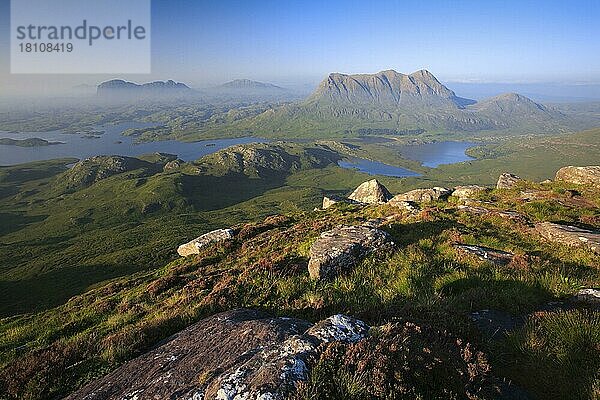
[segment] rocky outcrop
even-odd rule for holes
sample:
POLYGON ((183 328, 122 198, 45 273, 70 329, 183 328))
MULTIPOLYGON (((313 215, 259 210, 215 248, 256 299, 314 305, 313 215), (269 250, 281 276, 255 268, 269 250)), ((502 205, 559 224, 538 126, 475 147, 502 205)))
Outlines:
POLYGON ((348 198, 357 202, 369 204, 382 204, 387 202, 393 197, 386 187, 379 182, 375 179, 364 182, 358 186, 354 191, 348 198))
POLYGON ((164 166, 163 169, 164 173, 165 172, 174 170, 180 168, 183 163, 183 161, 178 159, 167 162, 164 166))
POLYGON ((595 306, 600 306, 600 289, 589 288, 579 290, 573 297, 572 301, 579 303, 595 306))
POLYGON ((517 184, 523 181, 519 176, 509 173, 504 173, 502 174, 501 174, 497 182, 496 187, 498 189, 510 189, 514 188, 517 184))
POLYGON ((355 342, 360 340, 368 334, 369 326, 361 321, 341 314, 337 314, 319 322, 306 331, 306 335, 316 338, 320 342, 325 343, 339 341, 349 343, 355 342))
POLYGON ((462 252, 474 255, 478 257, 479 259, 490 262, 497 265, 505 265, 511 262, 514 256, 512 253, 490 248, 482 246, 456 244, 458 245, 454 245, 455 248, 462 252))
POLYGON ((481 216, 485 216, 489 215, 502 217, 508 219, 515 221, 524 223, 528 221, 527 217, 517 212, 513 211, 496 210, 478 205, 473 205, 467 204, 458 206, 458 210, 467 213, 481 216))
POLYGON ((479 195, 488 191, 488 188, 476 185, 468 185, 466 186, 459 186, 455 187, 452 193, 452 196, 456 197, 462 200, 466 200, 475 198, 479 195))
POLYGON ((600 253, 600 232, 579 228, 574 226, 562 225, 549 222, 535 224, 535 230, 543 237, 549 241, 566 245, 579 247, 583 246, 588 248, 595 252, 600 253))
POLYGON ((158 399, 226 399, 269 400, 282 399, 294 389, 296 383, 307 378, 309 357, 318 355, 318 347, 321 343, 336 342, 351 343, 361 340, 367 335, 369 327, 363 322, 344 315, 335 315, 313 326, 306 321, 290 318, 275 318, 258 311, 240 309, 215 315, 200 321, 175 335, 159 347, 125 364, 111 373, 91 383, 69 396, 67 400, 158 399))
POLYGON ((524 190, 520 192, 518 199, 524 201, 533 201, 547 199, 551 194, 552 193, 548 191, 530 190, 524 190))
POLYGON ((340 226, 329 231, 322 233, 312 246, 310 250, 310 258, 308 267, 311 278, 316 279, 328 279, 333 278, 343 272, 351 270, 360 260, 364 256, 371 252, 379 249, 385 246, 391 246, 393 243, 390 236, 385 232, 372 227, 360 226, 340 226))
POLYGON ((95 156, 78 162, 68 171, 61 177, 68 189, 81 188, 89 186, 99 181, 124 172, 131 171, 142 168, 151 169, 156 168, 153 164, 136 158, 121 156, 95 156))
POLYGON ((583 167, 567 166, 557 171, 555 179, 569 183, 581 185, 587 185, 600 186, 600 166, 587 166, 583 167))
POLYGON ((185 257, 192 255, 199 254, 200 250, 204 247, 214 243, 221 242, 233 239, 234 235, 233 230, 229 229, 218 229, 204 234, 197 238, 187 243, 180 245, 177 250, 179 255, 185 257))
POLYGON ((254 177, 275 178, 303 169, 320 168, 337 163, 342 158, 337 152, 321 147, 313 147, 305 148, 289 143, 278 142, 269 144, 259 143, 232 146, 201 158, 197 163, 200 171, 207 172, 221 176, 233 173, 254 177))
POLYGON ((359 204, 356 201, 341 197, 335 196, 325 196, 323 199, 322 205, 322 209, 326 209, 334 205, 339 203, 350 204, 359 204))
POLYGON ((394 196, 390 201, 391 205, 400 202, 427 202, 434 201, 442 199, 449 197, 452 192, 451 190, 446 188, 440 187, 433 187, 435 188, 423 189, 418 189, 412 190, 408 192, 394 196))

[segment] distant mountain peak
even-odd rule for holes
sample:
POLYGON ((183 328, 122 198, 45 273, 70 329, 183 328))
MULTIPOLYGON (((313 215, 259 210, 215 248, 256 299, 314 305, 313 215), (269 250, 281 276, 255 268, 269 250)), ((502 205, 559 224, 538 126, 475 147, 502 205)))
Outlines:
POLYGON ((507 111, 514 108, 519 107, 522 109, 529 109, 532 111, 539 111, 548 112, 549 110, 544 106, 536 102, 525 96, 515 93, 504 93, 478 102, 474 107, 483 110, 507 111))
POLYGON ((193 90, 185 84, 171 79, 164 81, 155 81, 139 84, 121 79, 115 79, 103 82, 98 85, 96 90, 97 96, 111 100, 142 100, 186 96, 192 94, 193 90))
POLYGON ((236 79, 231 81, 230 81, 218 86, 218 88, 229 89, 271 89, 284 90, 280 87, 269 83, 265 83, 248 79, 236 79))
POLYGON ((128 88, 132 89, 157 88, 155 87, 164 88, 191 89, 183 83, 177 82, 171 79, 164 81, 155 81, 139 84, 121 79, 113 79, 111 80, 105 81, 99 84, 97 88, 99 90, 107 88, 128 88))

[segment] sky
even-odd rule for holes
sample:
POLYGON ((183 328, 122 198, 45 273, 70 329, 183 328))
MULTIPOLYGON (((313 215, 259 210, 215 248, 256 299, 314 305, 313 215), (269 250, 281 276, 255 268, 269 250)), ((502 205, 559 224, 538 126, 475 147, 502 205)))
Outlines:
POLYGON ((290 86, 313 85, 331 72, 356 73, 371 73, 387 69, 407 73, 426 68, 444 82, 488 84, 535 84, 546 83, 571 87, 600 86, 600 43, 597 24, 600 19, 600 0, 542 1, 446 0, 346 1, 251 1, 152 0, 152 73, 136 75, 11 75, 9 57, 9 0, 0 0, 0 94, 31 91, 46 92, 83 83, 91 85, 103 80, 119 77, 139 82, 170 78, 201 87, 239 78, 261 80, 290 86))

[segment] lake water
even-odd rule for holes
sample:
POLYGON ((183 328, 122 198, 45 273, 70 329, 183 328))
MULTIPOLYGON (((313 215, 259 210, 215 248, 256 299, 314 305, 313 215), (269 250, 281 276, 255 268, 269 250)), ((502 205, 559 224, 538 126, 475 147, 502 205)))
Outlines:
POLYGON ((348 169, 352 169, 373 175, 377 175, 397 177, 401 177, 418 176, 419 174, 410 170, 385 164, 380 162, 357 158, 349 158, 338 162, 338 166, 348 169))
MULTIPOLYGON (((59 131, 47 132, 13 133, 0 131, 0 138, 24 139, 31 138, 40 138, 53 142, 64 142, 60 144, 35 147, 24 147, 5 145, 0 145, 0 165, 12 165, 29 162, 60 158, 75 158, 82 159, 98 155, 112 155, 135 156, 157 152, 175 154, 185 161, 191 161, 233 145, 262 142, 267 140, 249 137, 228 139, 219 139, 195 142, 183 142, 170 140, 135 144, 135 137, 122 136, 122 132, 131 128, 143 128, 156 126, 152 123, 126 122, 120 124, 96 127, 105 132, 92 138, 76 134, 64 134, 59 131)), ((473 159, 464 152, 476 143, 447 141, 435 143, 401 146, 400 151, 405 158, 419 161, 425 166, 433 168, 443 164, 450 164, 473 159)), ((348 158, 337 163, 343 168, 354 169, 368 174, 398 177, 418 176, 419 174, 404 168, 388 165, 380 162, 357 158, 348 158)))
MULTIPOLYGON (((467 142, 460 142, 446 141, 433 143, 414 145, 405 145, 400 148, 400 152, 405 158, 421 162, 424 166, 432 168, 445 164, 451 164, 466 161, 473 159, 465 153, 468 148, 473 147, 477 143, 467 142)), ((419 176, 420 174, 410 170, 393 166, 379 162, 358 158, 349 158, 338 162, 338 165, 344 168, 357 170, 372 175, 377 175, 399 177, 419 176)))
POLYGON ((434 168, 443 164, 452 164, 475 159, 465 154, 467 149, 476 145, 478 143, 468 142, 445 141, 441 142, 413 145, 408 145, 400 147, 400 152, 405 158, 421 162, 426 167, 434 168))
POLYGON ((119 124, 99 127, 96 128, 105 132, 95 138, 91 138, 76 134, 64 134, 59 131, 26 133, 13 133, 0 131, 0 138, 24 139, 31 138, 40 138, 53 142, 63 142, 62 144, 34 147, 23 147, 7 145, 0 145, 0 165, 10 165, 43 160, 72 157, 82 159, 98 155, 112 155, 135 156, 157 152, 176 154, 185 161, 192 161, 209 154, 233 145, 260 142, 265 142, 265 140, 254 138, 219 139, 196 142, 183 142, 172 140, 134 144, 135 137, 122 136, 122 132, 130 128, 143 128, 156 126, 150 123, 127 122, 119 124))

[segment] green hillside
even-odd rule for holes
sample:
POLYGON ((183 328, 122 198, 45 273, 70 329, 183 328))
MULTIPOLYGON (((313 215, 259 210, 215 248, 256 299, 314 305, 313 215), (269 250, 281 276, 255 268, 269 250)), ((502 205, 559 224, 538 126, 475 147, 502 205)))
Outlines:
MULTIPOLYGON (((570 135, 537 139, 508 140, 471 149, 477 160, 430 169, 403 158, 393 142, 369 144, 348 140, 340 142, 322 142, 318 145, 306 144, 254 145, 245 148, 265 149, 264 156, 245 166, 238 163, 245 147, 224 151, 194 163, 183 163, 179 168, 163 171, 163 166, 172 158, 164 156, 147 157, 140 161, 131 160, 125 171, 82 186, 73 185, 87 175, 77 168, 65 173, 66 166, 74 160, 61 160, 0 168, 0 210, 3 222, 0 232, 0 315, 10 315, 53 307, 104 280, 158 267, 173 259, 178 243, 207 231, 281 212, 310 210, 320 205, 323 194, 345 195, 370 175, 337 167, 334 162, 347 152, 415 170, 424 175, 408 178, 379 177, 394 194, 418 187, 453 186, 460 184, 493 184, 500 173, 510 171, 536 181, 551 178, 556 170, 565 164, 586 165, 597 163, 600 143, 600 129, 570 135)), ((245 158, 254 158, 252 151, 245 158)))
MULTIPOLYGON (((488 342, 473 327, 468 313, 487 308, 521 316, 541 308, 552 301, 563 300, 582 287, 595 286, 600 280, 600 256, 584 248, 570 248, 544 242, 539 236, 531 235, 528 223, 492 215, 478 216, 459 212, 455 200, 423 204, 420 212, 412 214, 392 206, 335 206, 326 211, 293 212, 252 223, 235 225, 236 241, 208 247, 197 256, 175 259, 162 267, 113 279, 48 311, 3 319, 0 323, 0 384, 5 398, 36 399, 58 397, 107 372, 193 322, 219 311, 240 307, 263 309, 277 315, 303 317, 313 322, 341 311, 377 325, 402 318, 453 333, 485 350, 495 376, 511 379, 525 390, 545 399, 588 399, 597 394, 598 341, 600 326, 597 315, 586 309, 552 310, 536 313, 536 318, 501 341, 488 342), (320 233, 339 224, 361 224, 371 218, 382 218, 396 245, 394 251, 368 257, 353 271, 328 282, 311 282, 306 269, 308 249, 320 233), (517 254, 511 264, 500 266, 460 253, 452 245, 458 243, 483 245, 517 254), (561 356, 569 351, 568 360, 561 356)), ((524 182, 518 189, 494 191, 483 198, 499 210, 515 210, 531 221, 561 221, 600 229, 599 191, 575 186, 585 200, 573 203, 563 184, 542 185, 524 182), (534 202, 519 200, 520 190, 542 190, 546 200, 534 202)), ((325 358, 309 382, 324 389, 342 367, 325 358)), ((243 203, 230 212, 248 210, 250 203, 243 203)), ((154 244, 153 253, 173 252, 154 244)), ((393 384, 392 376, 380 384, 393 384)), ((123 256, 115 251, 110 258, 123 256)))

